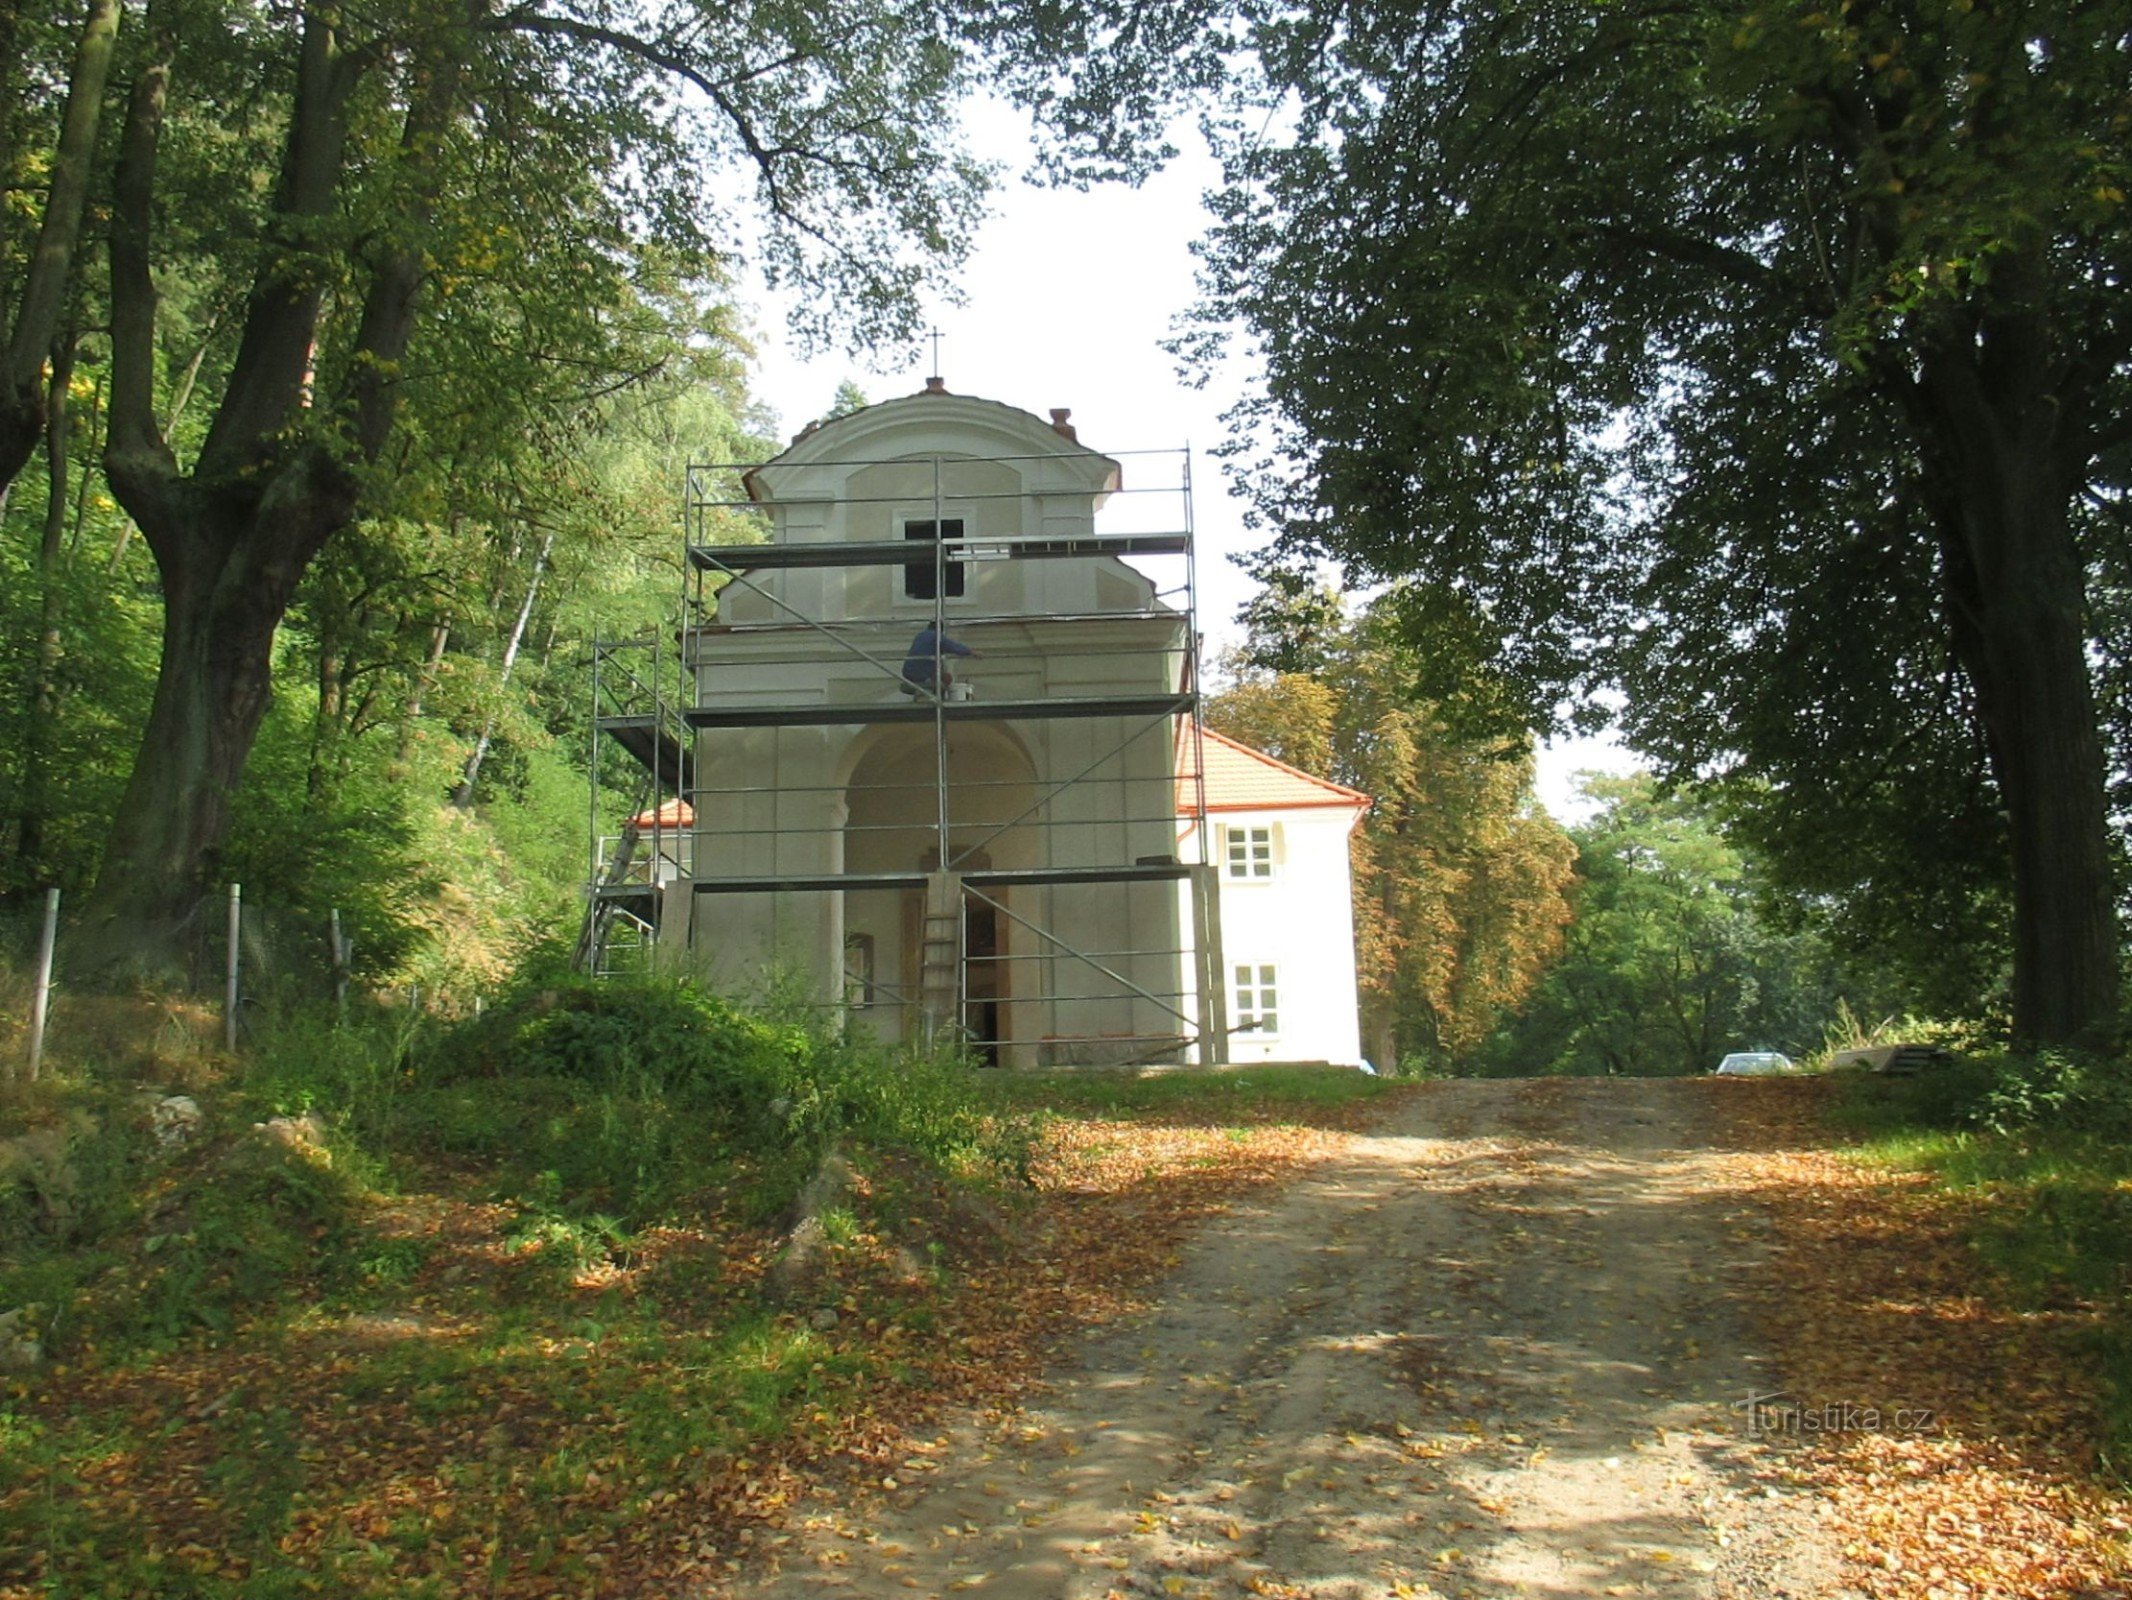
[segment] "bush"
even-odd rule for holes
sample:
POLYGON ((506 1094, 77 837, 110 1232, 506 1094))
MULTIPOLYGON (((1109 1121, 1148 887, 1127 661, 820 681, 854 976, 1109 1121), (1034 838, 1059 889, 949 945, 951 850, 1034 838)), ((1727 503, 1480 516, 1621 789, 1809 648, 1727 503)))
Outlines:
POLYGON ((768 1101, 806 1058, 811 1044, 803 1030, 763 1022, 684 982, 599 982, 575 977, 540 987, 453 1032, 435 1052, 436 1071, 446 1081, 476 1076, 547 1076, 609 1089, 682 1092, 739 1109, 768 1101))
POLYGON ((180 1193, 148 1219, 140 1247, 140 1271, 121 1313, 113 1318, 114 1331, 160 1343, 196 1329, 227 1332, 246 1308, 266 1305, 297 1282, 319 1287, 337 1270, 355 1210, 358 1188, 320 1152, 301 1152, 254 1136, 239 1136, 234 1144, 206 1152, 180 1193))
POLYGON ((753 1016, 683 980, 601 981, 554 975, 526 986, 492 1011, 410 1051, 410 1086, 395 1101, 396 1140, 441 1154, 497 1161, 523 1196, 577 1216, 600 1211, 634 1227, 674 1211, 745 1162, 750 1170, 748 1208, 758 1212, 783 1204, 831 1142, 850 1140, 907 1150, 935 1168, 987 1179, 1026 1175, 1032 1138, 1026 1119, 994 1111, 970 1062, 849 1040, 753 1016))
POLYGON ((0 1310, 29 1305, 49 1348, 62 1351, 85 1339, 162 1343, 198 1328, 227 1332, 248 1307, 264 1306, 298 1282, 318 1286, 334 1273, 360 1187, 322 1151, 299 1152, 243 1131, 203 1131, 189 1149, 158 1153, 140 1106, 119 1094, 81 1095, 96 1111, 70 1124, 63 1210, 33 1206, 14 1193, 0 1210, 0 1310))
POLYGON ((1977 1123, 2003 1134, 2041 1126, 2121 1143, 2132 1136, 2132 1070, 2123 1058, 2071 1051, 2042 1051, 2034 1054, 2006 1053, 1984 1064, 1990 1070, 1991 1082, 1976 1108, 1977 1123))

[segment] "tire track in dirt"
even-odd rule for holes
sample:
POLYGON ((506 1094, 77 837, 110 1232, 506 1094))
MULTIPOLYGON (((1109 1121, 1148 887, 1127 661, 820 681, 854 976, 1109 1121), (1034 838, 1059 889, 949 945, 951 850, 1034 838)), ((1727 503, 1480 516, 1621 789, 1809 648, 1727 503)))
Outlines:
POLYGON ((1741 1401, 1767 1382, 1731 1290, 1767 1249, 1747 1193, 1747 1159, 1716 1147, 1708 1083, 1659 1080, 1434 1083, 1405 1101, 1382 1133, 1357 1137, 1293 1185, 1239 1204, 1195 1238, 1154 1312, 1092 1335, 1043 1392, 1005 1420, 964 1422, 877 1489, 809 1508, 741 1591, 773 1598, 967 1593, 1004 1600, 1154 1596, 1462 1597, 1656 1595, 1731 1600, 1842 1594, 1807 1503, 1785 1490, 1782 1458, 1744 1435, 1741 1401))

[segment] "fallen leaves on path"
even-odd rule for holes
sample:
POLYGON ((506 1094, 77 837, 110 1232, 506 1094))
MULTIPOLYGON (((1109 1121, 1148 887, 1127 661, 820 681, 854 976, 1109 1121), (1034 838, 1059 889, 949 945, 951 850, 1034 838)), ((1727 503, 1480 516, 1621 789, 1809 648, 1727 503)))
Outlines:
POLYGON ((1833 1422, 1832 1429, 1798 1437, 1788 1464, 1818 1491, 1857 1590, 1878 1600, 2042 1600, 2132 1593, 2126 1501, 2101 1486, 2098 1374, 2081 1352, 2081 1337, 2101 1313, 2094 1305, 2017 1313, 1968 1244, 1981 1201, 1936 1188, 1926 1177, 1869 1167, 1836 1147, 1821 1114, 1836 1086, 1824 1080, 1712 1084, 1750 1161, 1754 1194, 1766 1217, 1772 1252, 1750 1273, 1748 1294, 1788 1392, 1769 1414, 1833 1422))

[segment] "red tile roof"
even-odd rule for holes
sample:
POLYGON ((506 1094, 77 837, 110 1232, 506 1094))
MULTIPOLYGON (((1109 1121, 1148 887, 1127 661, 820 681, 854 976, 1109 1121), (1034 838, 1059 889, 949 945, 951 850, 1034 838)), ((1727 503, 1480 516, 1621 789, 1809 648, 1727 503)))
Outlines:
POLYGON ((642 811, 630 820, 630 827, 641 832, 657 830, 662 831, 694 828, 695 814, 693 808, 686 800, 677 798, 666 802, 655 810, 649 809, 642 811))
MULTIPOLYGON (((1371 806, 1371 798, 1360 791, 1313 776, 1209 728, 1202 728, 1206 807, 1209 812, 1263 810, 1308 807, 1335 807, 1362 810, 1371 806)), ((1196 808, 1192 782, 1192 724, 1185 723, 1178 750, 1179 814, 1188 815, 1196 808)))

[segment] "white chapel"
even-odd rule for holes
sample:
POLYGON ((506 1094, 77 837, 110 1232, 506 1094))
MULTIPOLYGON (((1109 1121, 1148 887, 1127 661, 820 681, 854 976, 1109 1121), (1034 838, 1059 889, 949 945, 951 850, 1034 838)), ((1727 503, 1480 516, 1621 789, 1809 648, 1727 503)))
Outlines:
POLYGON ((748 469, 691 468, 689 555, 699 598, 680 642, 691 694, 672 795, 636 821, 677 838, 649 855, 658 950, 728 992, 799 991, 885 1040, 952 1035, 999 1067, 1360 1060, 1348 839, 1370 802, 1200 727, 1188 477, 1181 452, 1116 459, 1082 445, 1070 420, 949 392, 935 379, 926 390, 813 426, 773 460, 748 469))

